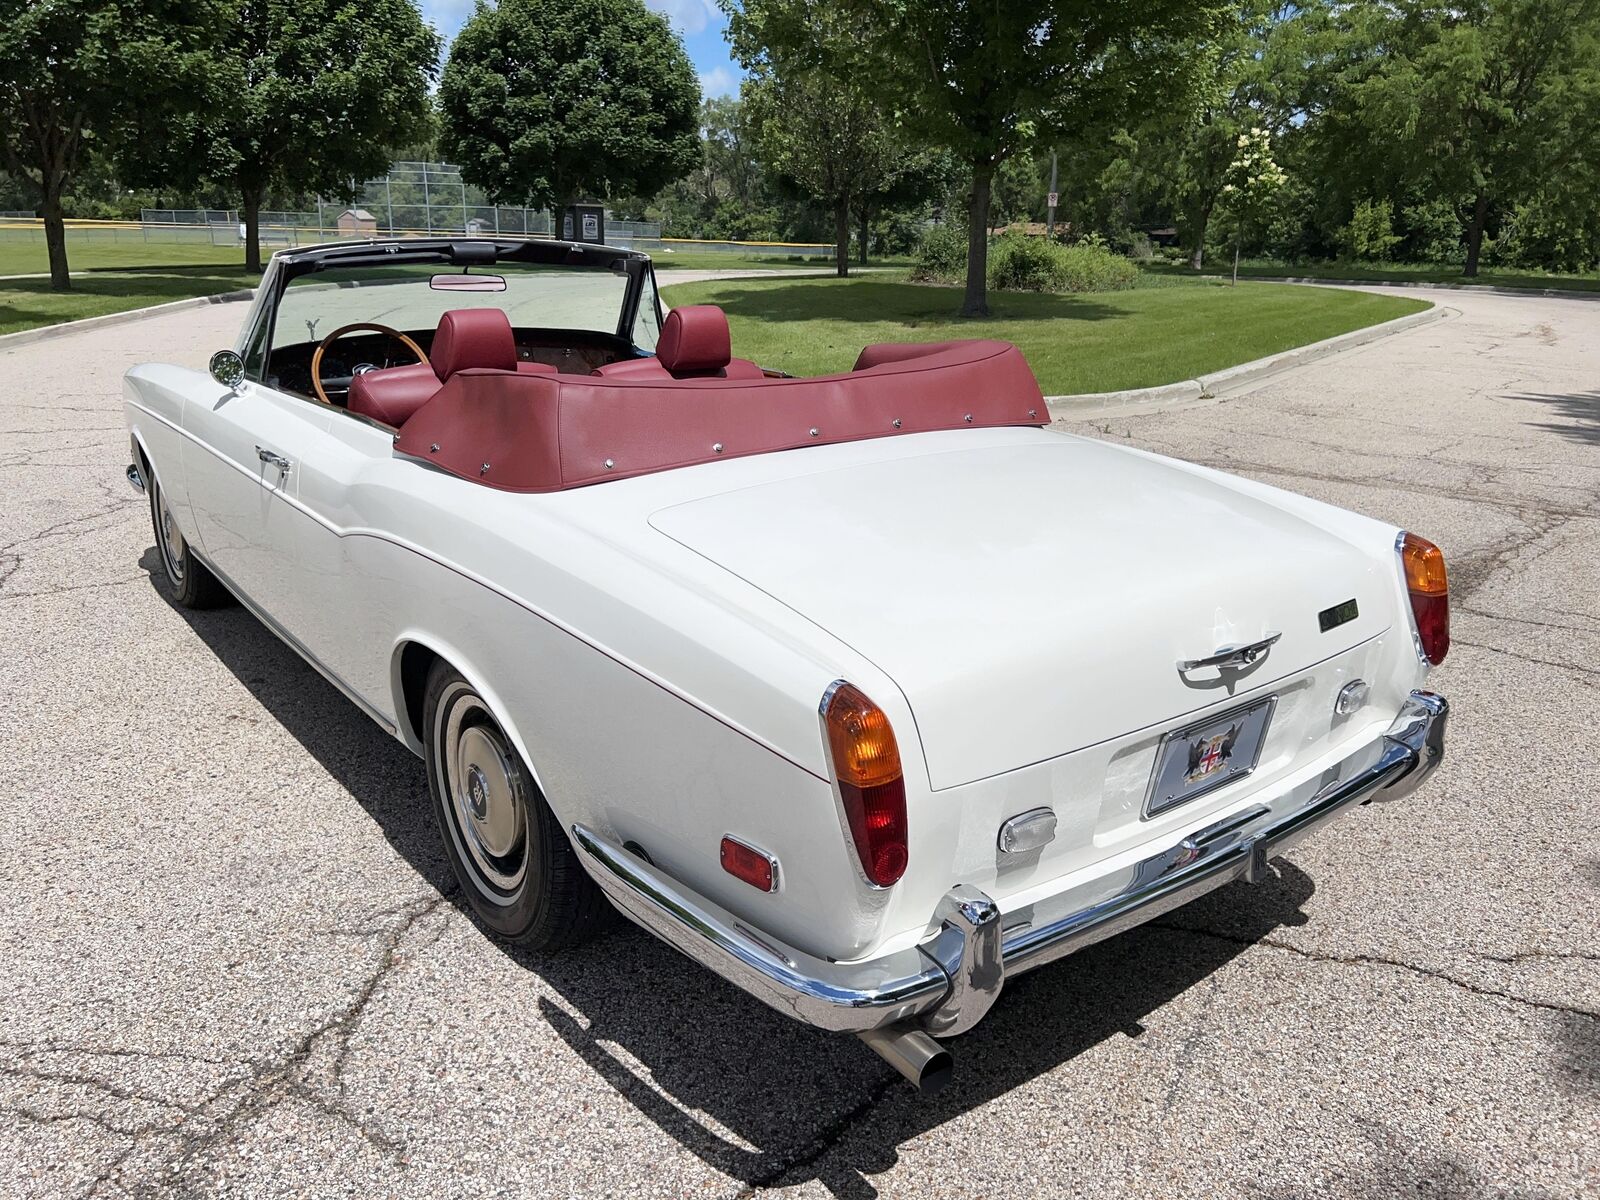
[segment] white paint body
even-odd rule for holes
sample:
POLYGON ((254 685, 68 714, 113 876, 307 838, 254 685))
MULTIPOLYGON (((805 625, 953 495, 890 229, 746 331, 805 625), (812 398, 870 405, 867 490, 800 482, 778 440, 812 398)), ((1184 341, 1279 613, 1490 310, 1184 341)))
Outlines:
POLYGON ((768 936, 811 954, 848 961, 906 947, 926 935, 937 901, 957 882, 978 885, 1008 912, 1135 861, 1152 842, 1166 843, 1305 780, 1383 731, 1424 675, 1394 550, 1396 528, 1243 479, 1046 429, 973 430, 900 436, 722 461, 540 496, 498 492, 397 455, 384 429, 252 382, 231 391, 199 372, 147 364, 126 376, 126 413, 131 433, 192 543, 269 624, 410 748, 421 751, 398 665, 408 642, 446 657, 480 690, 531 767, 557 817, 645 847, 658 867, 768 936), (911 865, 893 889, 868 888, 841 823, 817 709, 825 689, 840 677, 857 685, 889 714, 905 765, 911 865), (1268 694, 1279 697, 1256 772, 1149 820, 1144 795, 1163 732, 1268 694), (1266 661, 1231 688, 1186 686, 1174 663, 1281 631, 1266 661), (720 869, 718 844, 728 833, 779 858, 782 888, 764 895, 720 869), (995 845, 1003 821, 1044 805, 1058 814, 1057 837, 1041 851, 1008 862, 995 845), (1338 689, 1358 677, 1372 685, 1367 705, 1347 717, 1333 712, 1338 689), (1354 597, 1360 618, 1321 633, 1317 612, 1354 597), (257 458, 258 445, 292 460, 287 478, 257 458))

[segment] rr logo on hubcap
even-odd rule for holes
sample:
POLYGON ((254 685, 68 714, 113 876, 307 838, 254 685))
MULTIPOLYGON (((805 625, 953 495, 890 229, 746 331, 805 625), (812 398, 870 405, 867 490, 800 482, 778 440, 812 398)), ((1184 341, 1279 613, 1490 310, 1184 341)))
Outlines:
POLYGON ((473 817, 481 822, 487 816, 488 799, 487 781, 481 768, 472 765, 468 773, 468 804, 473 817))

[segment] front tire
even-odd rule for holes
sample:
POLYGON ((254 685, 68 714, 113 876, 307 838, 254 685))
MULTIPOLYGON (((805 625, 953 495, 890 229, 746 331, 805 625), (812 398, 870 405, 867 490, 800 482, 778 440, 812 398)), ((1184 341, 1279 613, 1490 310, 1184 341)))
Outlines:
POLYGON ((178 527, 174 516, 167 504, 164 492, 152 471, 147 471, 150 508, 157 552, 170 594, 179 606, 190 609, 205 609, 219 607, 231 603, 233 598, 226 588, 194 554, 178 527))
POLYGON ((459 672, 440 660, 430 672, 424 703, 425 751, 431 795, 447 858, 477 919, 499 937, 536 951, 558 950, 589 940, 609 924, 611 910, 602 893, 578 861, 576 853, 525 764, 483 699, 459 672))

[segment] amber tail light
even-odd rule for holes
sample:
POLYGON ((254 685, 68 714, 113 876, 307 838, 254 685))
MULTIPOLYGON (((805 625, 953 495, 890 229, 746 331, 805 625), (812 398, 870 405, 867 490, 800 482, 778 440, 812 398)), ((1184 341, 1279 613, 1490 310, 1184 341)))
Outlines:
POLYGON ((879 887, 890 887, 902 877, 909 861, 904 780, 895 736, 885 713, 856 687, 839 680, 825 694, 821 708, 833 766, 845 815, 863 871, 870 882, 879 887))
POLYGON ((1427 662, 1436 666, 1445 659, 1450 643, 1448 582, 1444 557, 1438 546, 1407 531, 1402 535, 1397 546, 1414 618, 1420 652, 1427 662))

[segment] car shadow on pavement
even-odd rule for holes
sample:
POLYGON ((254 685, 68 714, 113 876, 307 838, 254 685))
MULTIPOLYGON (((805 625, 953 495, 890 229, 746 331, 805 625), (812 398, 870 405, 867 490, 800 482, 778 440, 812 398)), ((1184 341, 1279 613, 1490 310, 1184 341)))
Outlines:
POLYGON ((1506 399, 1532 402, 1549 406, 1560 416, 1567 418, 1569 423, 1530 422, 1530 427, 1554 434, 1567 440, 1600 446, 1600 390, 1586 393, 1562 394, 1521 393, 1506 395, 1506 399))
MULTIPOLYGON (((896 1166, 901 1145, 1036 1080, 1112 1039, 1141 1037, 1148 1014, 1189 991, 1275 928, 1305 923, 1301 908, 1315 890, 1311 878, 1292 864, 1279 862, 1274 877, 1254 886, 1234 884, 1201 899, 1166 921, 1144 926, 1010 982, 996 1006, 974 1031, 945 1043, 955 1058, 955 1080, 937 1097, 923 1098, 855 1038, 812 1030, 778 1014, 636 930, 574 953, 527 960, 567 1003, 541 1002, 552 1028, 647 1119, 704 1162, 754 1188, 818 1181, 843 1200, 876 1197, 870 1178, 896 1166), (1194 936, 1193 928, 1226 927, 1227 937, 1194 936)), ((1094 1112, 1124 1099, 1087 1091, 1073 1103, 1094 1112)), ((1058 1098, 1042 1137, 1063 1138, 1058 1098)), ((1073 1086, 1070 1070, 1049 1083, 1056 1095, 1073 1086)))
MULTIPOLYGON (((676 1143, 711 1167, 752 1187, 818 1181, 844 1200, 877 1196, 869 1178, 895 1166, 901 1145, 1034 1081, 1113 1039, 1141 1037, 1146 1017, 1191 990, 1274 929, 1301 924, 1314 881, 1296 866, 1279 861, 1275 874, 1257 885, 1231 884, 1166 917, 1007 983, 1000 1002, 974 1031, 946 1042, 956 1058, 955 1081, 938 1096, 924 1099, 855 1037, 819 1032, 781 1015, 619 918, 615 932, 579 949, 547 956, 502 946, 508 956, 542 978, 560 999, 540 999, 541 1017, 616 1093, 676 1143)), ((242 607, 197 612, 174 609, 265 708, 374 819, 387 841, 426 883, 466 912, 435 827, 423 766, 242 607)), ((1124 1100, 1088 1090, 1071 1102, 1088 1112, 1124 1100)), ((1070 1070, 1051 1079, 1053 1122, 1058 1120, 1060 1091, 1074 1087, 1070 1070)), ((153 548, 140 562, 148 572, 160 570, 153 548)), ((1053 1127, 1039 1136, 1069 1137, 1071 1130, 1053 1127)), ((1169 1101, 1182 1079, 1168 1083, 1169 1101)))

